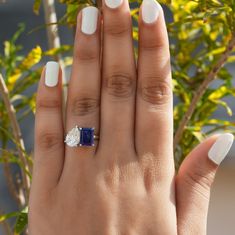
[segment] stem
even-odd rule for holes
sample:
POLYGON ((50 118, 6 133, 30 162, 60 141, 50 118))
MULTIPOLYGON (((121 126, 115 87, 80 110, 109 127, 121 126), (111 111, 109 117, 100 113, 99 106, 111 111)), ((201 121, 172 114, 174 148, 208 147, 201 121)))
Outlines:
POLYGON ((225 129, 229 127, 225 125, 221 125, 223 126, 218 126, 212 129, 205 134, 208 135, 209 135, 213 133, 218 130, 222 130, 220 129, 227 130, 225 129))
POLYGON ((226 62, 230 54, 233 50, 235 46, 235 33, 234 33, 225 51, 221 56, 216 63, 212 68, 207 77, 200 86, 199 86, 194 95, 190 105, 187 111, 181 121, 175 135, 174 140, 174 150, 175 150, 181 139, 185 128, 190 120, 195 110, 197 104, 206 91, 208 86, 212 81, 216 79, 218 73, 223 66, 226 62))
MULTIPOLYGON (((6 109, 7 113, 9 117, 13 132, 13 134, 17 144, 16 145, 18 153, 20 159, 24 165, 26 170, 28 170, 28 163, 25 154, 24 155, 25 149, 24 142, 23 140, 21 131, 16 117, 16 113, 14 107, 11 103, 9 93, 7 87, 3 78, 1 74, 0 75, 0 92, 2 96, 6 109)), ((21 170, 23 185, 22 185, 25 198, 26 201, 28 201, 29 194, 30 180, 29 178, 23 169, 21 169, 21 170)), ((22 197, 21 205, 22 205, 26 204, 22 197)))
POLYGON ((11 232, 10 226, 8 222, 4 221, 2 223, 2 227, 5 235, 12 235, 11 232))
POLYGON ((97 0, 96 2, 97 4, 97 6, 100 10, 102 7, 102 0, 97 0))
MULTIPOLYGON (((44 11, 45 13, 45 18, 46 24, 50 25, 47 28, 48 45, 49 49, 55 48, 59 48, 61 46, 60 43, 60 39, 58 33, 58 28, 56 22, 57 22, 57 18, 55 9, 55 5, 54 0, 43 0, 44 11)), ((55 60, 60 60, 61 55, 59 54, 54 56, 55 60)))
POLYGON ((7 185, 9 190, 11 194, 17 202, 19 205, 24 206, 21 203, 21 201, 15 185, 14 182, 11 172, 9 164, 3 152, 4 164, 3 162, 4 177, 5 175, 7 185))

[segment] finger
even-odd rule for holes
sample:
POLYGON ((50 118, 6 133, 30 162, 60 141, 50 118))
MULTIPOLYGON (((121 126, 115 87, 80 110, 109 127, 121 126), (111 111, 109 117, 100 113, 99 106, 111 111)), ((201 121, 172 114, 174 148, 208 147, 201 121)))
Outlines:
MULTIPOLYGON (((99 63, 100 49, 100 36, 98 26, 99 26, 98 22, 99 14, 98 9, 94 7, 87 7, 82 10, 78 16, 78 21, 74 47, 74 57, 71 78, 69 83, 67 108, 66 123, 66 128, 67 132, 77 125, 80 127, 95 127, 97 133, 99 130, 99 115, 100 93, 100 67, 99 63)), ((75 155, 92 155, 95 151, 95 147, 86 147, 82 146, 77 148, 66 147, 66 152, 73 160, 75 155)))
POLYGON ((135 69, 134 52, 132 38, 132 24, 129 6, 127 0, 106 0, 103 6, 103 27, 104 31, 103 40, 104 38, 103 47, 103 62, 102 69, 103 77, 101 100, 101 135, 100 146, 106 146, 109 142, 109 148, 117 146, 124 149, 133 147, 134 120, 135 98, 136 68, 135 69))
MULTIPOLYGON (((86 128, 95 128, 95 134, 99 134, 99 117, 100 95, 100 27, 99 12, 97 8, 93 7, 85 7, 79 14, 74 46, 74 52, 72 69, 71 78, 69 82, 68 93, 66 116, 66 133, 67 133, 76 126, 86 128)), ((83 160, 88 162, 90 157, 95 154, 97 145, 95 146, 89 146, 93 144, 92 140, 87 142, 83 141, 81 136, 79 144, 84 146, 72 147, 67 145, 65 150, 66 154, 64 173, 70 177, 71 172, 76 173, 79 166, 83 160)))
POLYGON ((207 217, 211 187, 214 180, 217 169, 219 165, 226 156, 232 146, 233 140, 233 135, 226 133, 228 134, 218 135, 209 138, 193 150, 183 162, 179 170, 176 180, 177 216, 178 216, 178 229, 179 235, 190 234, 206 234, 207 217))
POLYGON ((136 143, 138 155, 142 158, 148 153, 151 153, 159 163, 159 174, 169 174, 172 179, 174 172, 174 166, 172 145, 173 141, 173 107, 170 60, 169 46, 163 11, 159 3, 153 0, 144 0, 141 6, 141 10, 139 20, 139 48, 138 71, 137 103, 136 120, 136 143))
POLYGON ((37 95, 36 106, 35 129, 35 143, 33 179, 33 188, 38 189, 41 193, 44 189, 45 192, 52 188, 57 184, 62 171, 64 155, 63 130, 62 103, 62 83, 61 72, 59 68, 59 64, 55 62, 48 62, 45 69, 43 70, 38 89, 37 95))

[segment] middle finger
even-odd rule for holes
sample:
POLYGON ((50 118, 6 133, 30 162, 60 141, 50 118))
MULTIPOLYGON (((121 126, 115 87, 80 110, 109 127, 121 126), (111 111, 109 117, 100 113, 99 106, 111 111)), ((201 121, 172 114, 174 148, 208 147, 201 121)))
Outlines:
POLYGON ((135 101, 136 73, 132 33, 132 23, 129 5, 127 0, 105 0, 103 4, 103 20, 104 24, 103 27, 104 31, 103 42, 103 61, 102 70, 103 72, 102 77, 101 108, 101 132, 100 147, 105 145, 105 143, 109 143, 109 148, 116 145, 124 149, 134 147, 134 123, 135 101))

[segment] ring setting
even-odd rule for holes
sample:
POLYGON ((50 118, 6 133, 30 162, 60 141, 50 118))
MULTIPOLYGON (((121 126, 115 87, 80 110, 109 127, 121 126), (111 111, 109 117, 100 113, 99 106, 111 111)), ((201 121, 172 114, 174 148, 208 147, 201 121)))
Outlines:
POLYGON ((78 127, 77 125, 72 129, 70 130, 66 136, 65 141, 64 141, 69 147, 88 146, 95 146, 94 141, 99 139, 99 137, 98 136, 94 134, 95 130, 95 128, 83 127, 78 127))

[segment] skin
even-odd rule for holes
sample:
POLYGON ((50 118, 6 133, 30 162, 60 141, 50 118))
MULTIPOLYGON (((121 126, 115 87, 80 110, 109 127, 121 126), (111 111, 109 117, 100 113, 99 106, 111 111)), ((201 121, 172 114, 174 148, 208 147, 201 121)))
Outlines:
POLYGON ((206 234, 207 214, 211 187, 218 166, 209 160, 206 155, 218 136, 210 137, 192 151, 182 164, 178 174, 174 170, 173 145, 173 102, 169 46, 163 11, 155 23, 145 24, 142 20, 140 11, 139 26, 139 58, 135 64, 132 36, 132 27, 129 7, 126 0, 122 5, 116 9, 110 9, 103 4, 103 15, 99 17, 97 32, 92 35, 86 35, 81 32, 81 13, 79 14, 74 47, 74 59, 68 93, 65 124, 63 125, 61 71, 58 86, 51 88, 45 86, 45 69, 43 70, 38 90, 35 126, 35 154, 32 186, 30 194, 29 213, 29 231, 31 235, 77 234, 88 235, 154 235, 158 234, 201 235, 206 234), (64 135, 76 125, 87 127, 95 127, 101 138, 94 147, 85 147, 71 148, 64 144, 64 135), (102 39, 101 41, 101 22, 103 22, 102 39))

